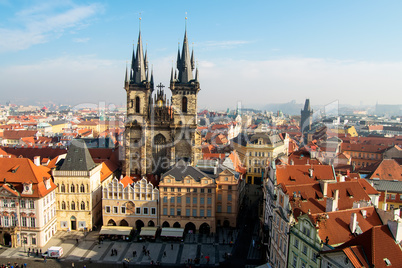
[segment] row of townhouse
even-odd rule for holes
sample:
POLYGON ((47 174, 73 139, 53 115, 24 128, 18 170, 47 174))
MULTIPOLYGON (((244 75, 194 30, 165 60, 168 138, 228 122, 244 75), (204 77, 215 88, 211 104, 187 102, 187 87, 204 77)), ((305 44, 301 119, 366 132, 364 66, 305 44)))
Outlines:
POLYGON ((187 232, 197 232, 206 233, 215 232, 218 226, 233 227, 237 225, 238 212, 244 196, 245 184, 241 173, 237 172, 236 167, 228 156, 223 162, 203 160, 198 162, 197 167, 191 166, 181 160, 168 171, 162 175, 156 187, 156 181, 145 177, 137 178, 127 176, 119 180, 115 179, 103 185, 102 205, 103 217, 103 224, 110 226, 130 226, 138 230, 145 226, 150 227, 167 227, 182 228, 187 232))
MULTIPOLYGON (((262 241, 265 246, 268 263, 273 267, 321 267, 324 260, 321 256, 324 251, 331 250, 357 236, 383 224, 376 210, 379 200, 379 194, 365 179, 352 179, 341 176, 336 176, 333 167, 328 165, 276 165, 273 161, 267 169, 263 185, 264 199, 263 235, 262 241)), ((333 267, 329 265, 324 267, 333 267)))

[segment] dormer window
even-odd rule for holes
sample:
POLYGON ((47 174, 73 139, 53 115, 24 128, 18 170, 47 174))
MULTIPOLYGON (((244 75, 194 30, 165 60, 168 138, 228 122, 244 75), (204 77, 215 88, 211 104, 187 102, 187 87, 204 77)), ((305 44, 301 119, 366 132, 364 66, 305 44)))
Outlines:
POLYGON ((32 185, 32 183, 24 183, 23 187, 23 191, 22 194, 25 194, 30 195, 28 194, 33 194, 32 185))
POLYGON ((51 188, 50 179, 46 179, 45 182, 45 186, 47 190, 51 188))

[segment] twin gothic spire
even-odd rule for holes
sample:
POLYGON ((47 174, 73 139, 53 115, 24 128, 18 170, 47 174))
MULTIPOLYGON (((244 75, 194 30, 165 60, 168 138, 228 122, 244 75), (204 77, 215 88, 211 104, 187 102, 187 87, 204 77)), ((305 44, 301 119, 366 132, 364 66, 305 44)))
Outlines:
MULTIPOLYGON (((126 68, 125 82, 137 84, 141 84, 145 82, 149 82, 153 84, 153 71, 151 71, 151 77, 149 77, 148 62, 147 55, 147 51, 143 52, 143 47, 142 43, 141 30, 139 34, 136 51, 133 45, 133 50, 131 66, 128 77, 126 68)), ((187 34, 187 30, 185 30, 184 40, 181 54, 180 49, 178 50, 177 61, 177 69, 178 73, 173 71, 173 66, 172 69, 171 78, 171 82, 188 83, 195 80, 197 83, 198 81, 198 67, 196 70, 195 79, 193 77, 193 72, 195 68, 194 56, 194 52, 193 50, 190 56, 187 34)))

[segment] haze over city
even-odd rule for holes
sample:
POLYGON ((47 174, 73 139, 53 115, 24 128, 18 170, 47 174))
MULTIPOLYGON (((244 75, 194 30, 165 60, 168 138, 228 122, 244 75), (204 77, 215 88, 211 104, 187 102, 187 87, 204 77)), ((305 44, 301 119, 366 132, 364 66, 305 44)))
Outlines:
POLYGON ((267 103, 304 102, 304 98, 310 98, 312 103, 323 105, 339 100, 340 104, 400 104, 401 88, 402 57, 400 53, 402 24, 400 13, 402 5, 401 1, 254 1, 246 3, 238 1, 204 1, 197 3, 186 1, 143 1, 139 3, 128 1, 14 1, 0 0, 0 85, 3 102, 8 101, 19 104, 51 103, 76 105, 83 102, 96 103, 100 101, 121 105, 127 101, 123 85, 126 62, 131 60, 132 47, 138 38, 139 28, 147 48, 149 64, 153 66, 155 81, 169 87, 170 71, 176 60, 178 43, 182 42, 186 23, 190 45, 194 47, 202 91, 198 103, 199 108, 222 109, 229 107, 234 108, 240 100, 244 107, 261 107, 267 103))

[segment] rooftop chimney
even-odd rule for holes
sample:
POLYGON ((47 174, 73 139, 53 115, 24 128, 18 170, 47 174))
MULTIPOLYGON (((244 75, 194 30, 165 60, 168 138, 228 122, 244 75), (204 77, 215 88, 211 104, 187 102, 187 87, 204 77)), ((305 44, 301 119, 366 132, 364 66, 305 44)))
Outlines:
POLYGON ((350 222, 349 227, 350 227, 350 231, 353 233, 355 233, 357 225, 357 213, 352 213, 350 222))
POLYGON ((328 197, 326 201, 326 212, 329 212, 336 211, 336 207, 337 207, 336 203, 337 203, 334 198, 328 197))
POLYGON ((321 180, 320 183, 321 189, 324 197, 327 197, 328 187, 328 182, 324 180, 321 180))
POLYGON ((402 239, 402 221, 400 220, 389 220, 387 224, 388 224, 388 227, 394 238, 397 243, 399 244, 402 239))
POLYGON ((309 170, 309 175, 311 179, 313 176, 313 170, 311 167, 309 170))
POLYGON ((40 156, 34 156, 34 163, 36 166, 40 166, 40 156))

